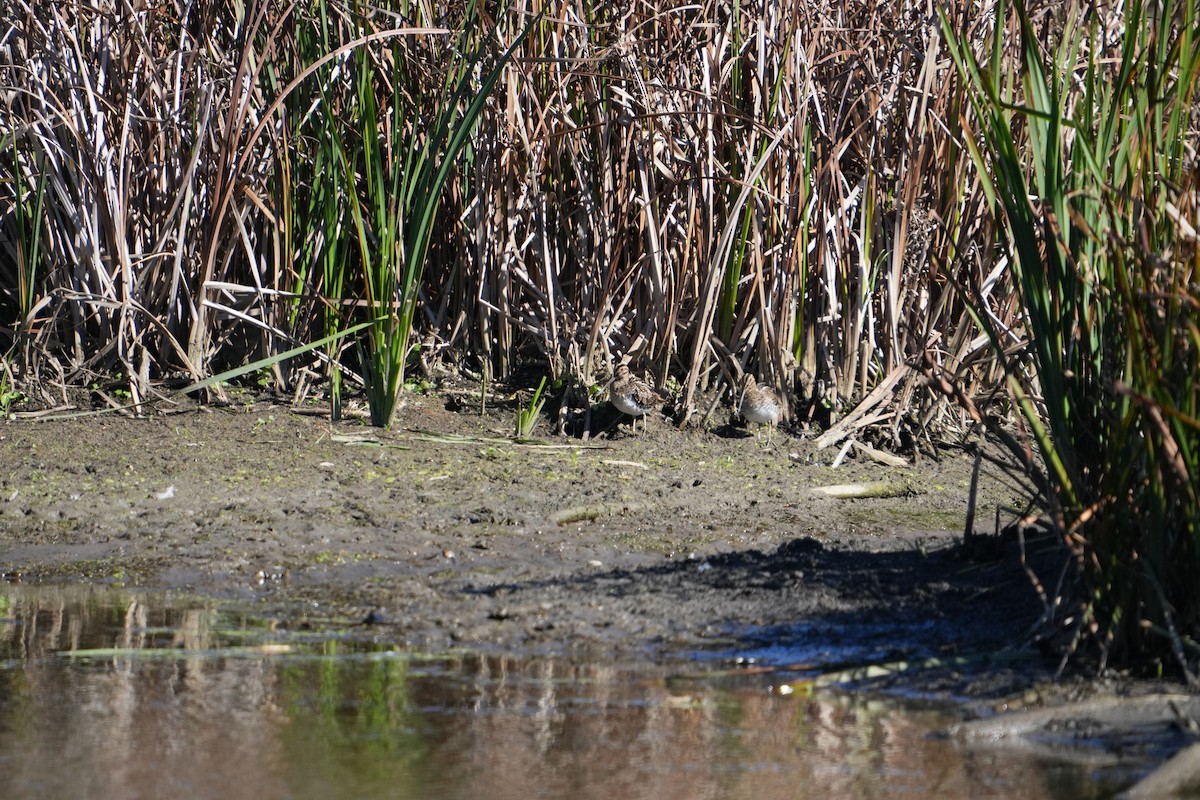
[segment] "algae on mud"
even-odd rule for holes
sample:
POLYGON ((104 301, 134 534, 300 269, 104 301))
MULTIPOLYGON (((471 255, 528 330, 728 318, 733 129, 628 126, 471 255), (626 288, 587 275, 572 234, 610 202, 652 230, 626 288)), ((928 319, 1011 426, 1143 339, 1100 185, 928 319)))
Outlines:
MULTIPOLYGON (((11 467, 0 479, 3 546, 0 571, 30 580, 75 578, 318 603, 348 620, 376 612, 407 640, 432 649, 471 644, 542 650, 604 648, 680 650, 735 646, 767 631, 817 623, 840 636, 868 618, 875 625, 903 619, 901 650, 934 654, 945 649, 1016 646, 1038 612, 1036 597, 1014 560, 970 566, 953 559, 972 463, 957 450, 909 470, 851 461, 835 469, 820 465, 808 441, 783 435, 765 451, 746 435, 675 429, 656 418, 646 431, 581 444, 568 438, 529 447, 510 440, 511 413, 456 413, 434 395, 412 395, 403 412, 407 430, 373 431, 364 441, 353 422, 338 425, 264 404, 139 419, 120 418, 7 423, 0 432, 0 454, 11 467), (848 482, 871 483, 895 475, 911 491, 897 497, 844 500, 819 496, 813 487, 848 482), (942 620, 930 628, 912 624, 923 617, 942 620)), ((981 507, 1012 504, 1008 485, 984 481, 981 507)))

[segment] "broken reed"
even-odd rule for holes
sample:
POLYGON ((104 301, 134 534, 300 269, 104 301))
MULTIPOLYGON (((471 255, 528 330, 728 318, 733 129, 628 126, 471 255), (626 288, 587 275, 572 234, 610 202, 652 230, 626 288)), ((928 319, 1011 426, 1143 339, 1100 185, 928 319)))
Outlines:
MULTIPOLYGON (((0 197, 3 336, 26 381, 44 385, 119 375, 137 403, 165 376, 200 378, 232 363, 309 343, 388 305, 393 287, 372 285, 373 258, 392 258, 389 269, 405 276, 414 263, 374 221, 395 180, 411 180, 403 147, 425 147, 446 90, 447 66, 468 54, 455 42, 470 34, 489 68, 528 26, 446 179, 423 265, 390 302, 411 311, 421 358, 481 359, 500 380, 529 355, 546 360, 554 378, 569 373, 590 383, 627 354, 664 385, 669 374, 681 382, 681 409, 693 413, 695 392, 745 370, 825 408, 839 408, 926 350, 977 391, 995 369, 960 300, 929 267, 933 253, 952 271, 990 269, 988 256, 960 257, 989 234, 979 192, 962 201, 949 188, 972 179, 945 121, 953 116, 950 70, 921 2, 871 9, 856 4, 795 2, 676 7, 597 3, 482 3, 473 33, 462 4, 395 4, 384 13, 339 3, 199 2, 140 10, 111 2, 65 5, 42 0, 15 0, 0 11, 0 25, 14 33, 0 52, 0 197), (368 169, 374 124, 385 145, 368 169), (369 95, 379 116, 363 126, 369 95), (46 184, 42 214, 34 188, 46 184)), ((890 430, 950 414, 909 374, 897 388, 890 430)), ((321 353, 331 375, 357 375, 370 358, 339 342, 321 353)), ((288 389, 304 376, 297 360, 277 366, 274 379, 288 389)), ((395 207, 396 226, 410 225, 415 209, 395 207)))
POLYGON ((1075 560, 1067 582, 1048 601, 1044 620, 1067 656, 1081 647, 1099 669, 1111 663, 1151 671, 1175 671, 1195 685, 1200 669, 1200 597, 1194 582, 1200 562, 1200 355, 1197 220, 1200 216, 1200 158, 1197 153, 1196 93, 1200 85, 1200 19, 1196 1, 1128 4, 1117 21, 1082 5, 1068 10, 1048 37, 1035 30, 1028 10, 1018 1, 999 4, 992 48, 979 58, 950 16, 941 15, 951 54, 965 82, 970 104, 963 117, 984 190, 1003 224, 1001 241, 1022 307, 1028 344, 1009 352, 1013 334, 988 318, 989 304, 976 286, 975 309, 1006 369, 1009 390, 1042 458, 1035 462, 1013 438, 1013 455, 1037 475, 1044 505, 1075 560), (1114 21, 1124 26, 1120 38, 1111 36, 1114 21))

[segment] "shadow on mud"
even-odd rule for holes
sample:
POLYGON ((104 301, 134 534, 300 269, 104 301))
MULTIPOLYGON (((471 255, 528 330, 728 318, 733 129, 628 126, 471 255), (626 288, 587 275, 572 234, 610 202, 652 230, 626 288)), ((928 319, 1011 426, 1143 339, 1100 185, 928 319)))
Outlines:
POLYGON ((990 697, 1024 688, 1050 674, 1028 639, 1040 611, 1036 593, 1013 555, 996 561, 969 561, 962 546, 930 552, 920 547, 874 551, 832 549, 812 537, 789 541, 771 552, 749 550, 682 560, 636 569, 617 569, 520 582, 468 585, 466 592, 518 601, 524 597, 608 598, 644 615, 672 614, 674 608, 702 642, 686 648, 690 657, 718 658, 796 673, 826 673, 876 667, 846 678, 867 678, 911 693, 943 692, 974 697, 990 697), (771 597, 769 618, 764 614, 763 595, 771 597))

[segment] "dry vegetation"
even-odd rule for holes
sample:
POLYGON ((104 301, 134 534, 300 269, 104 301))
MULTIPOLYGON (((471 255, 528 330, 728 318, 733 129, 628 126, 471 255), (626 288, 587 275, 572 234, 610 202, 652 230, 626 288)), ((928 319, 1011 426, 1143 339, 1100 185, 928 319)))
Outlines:
MULTIPOLYGON (((929 4, 792 3, 733 5, 518 4, 481 9, 479 41, 497 52, 529 24, 533 28, 504 70, 467 151, 449 179, 430 245, 415 323, 422 359, 448 352, 503 379, 531 356, 546 360, 550 374, 590 382, 622 357, 649 371, 661 387, 674 375, 689 413, 697 390, 750 369, 798 399, 837 409, 924 354, 977 389, 994 359, 950 285, 985 283, 1005 324, 1013 317, 1011 290, 995 268, 989 217, 973 181, 958 138, 959 91, 929 4)), ((408 101, 410 132, 425 132, 439 101, 452 34, 388 35, 395 28, 456 28, 465 11, 456 5, 398 4, 396 14, 340 5, 232 4, 217 2, 146 6, 17 0, 4 11, 2 129, 0 212, 4 219, 3 317, 15 378, 47 385, 121 378, 134 402, 153 396, 155 380, 183 373, 196 379, 253 353, 265 356, 324 336, 331 303, 343 325, 365 292, 363 275, 346 265, 356 235, 345 211, 328 227, 319 216, 335 165, 318 157, 327 134, 321 103, 340 121, 355 115, 355 63, 343 53, 294 84, 317 59, 364 35, 380 34, 358 48, 375 71, 379 109, 408 101)), ((896 386, 891 428, 907 413, 943 414, 911 371, 896 386)), ((988 13, 963 4, 961 19, 986 31, 988 13)), ((386 117, 378 125, 384 141, 396 140, 386 117)))

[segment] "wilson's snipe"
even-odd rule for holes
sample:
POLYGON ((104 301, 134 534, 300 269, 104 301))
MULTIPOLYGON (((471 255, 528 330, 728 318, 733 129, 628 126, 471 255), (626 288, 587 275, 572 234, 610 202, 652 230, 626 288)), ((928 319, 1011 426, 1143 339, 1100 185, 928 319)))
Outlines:
POLYGON ((783 403, 774 390, 765 386, 758 386, 753 376, 748 374, 744 376, 738 407, 738 413, 748 423, 756 425, 768 425, 767 444, 770 445, 771 435, 780 420, 783 410, 783 403))
POLYGON ((622 413, 633 417, 633 426, 635 429, 637 418, 643 417, 659 406, 664 401, 654 388, 644 381, 634 376, 625 364, 617 367, 613 382, 610 388, 610 401, 622 413))

